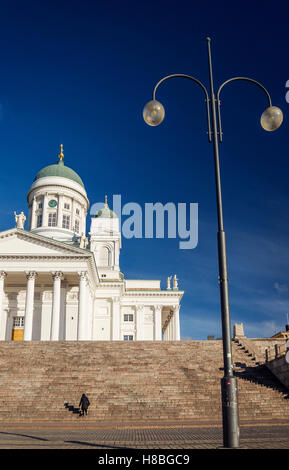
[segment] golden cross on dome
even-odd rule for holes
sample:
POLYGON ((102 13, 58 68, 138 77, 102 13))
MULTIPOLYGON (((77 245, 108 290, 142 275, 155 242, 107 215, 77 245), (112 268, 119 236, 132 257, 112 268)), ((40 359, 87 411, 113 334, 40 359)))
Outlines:
POLYGON ((60 161, 62 161, 63 157, 64 159, 63 148, 63 144, 60 145, 61 150, 59 156, 60 161))
POLYGON ((107 199, 107 195, 105 195, 105 205, 106 209, 108 206, 107 199))

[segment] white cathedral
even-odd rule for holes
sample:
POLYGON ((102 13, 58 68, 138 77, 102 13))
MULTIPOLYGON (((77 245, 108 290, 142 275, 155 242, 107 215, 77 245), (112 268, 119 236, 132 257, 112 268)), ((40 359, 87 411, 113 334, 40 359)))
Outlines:
POLYGON ((25 230, 26 215, 22 212, 15 215, 16 227, 0 232, 0 340, 12 341, 89 340, 180 340, 180 301, 183 294, 174 275, 172 288, 169 276, 166 290, 161 290, 161 280, 127 280, 120 270, 119 259, 121 244, 121 235, 118 217, 108 206, 106 197, 103 209, 98 211, 91 219, 90 231, 86 237, 86 219, 89 203, 84 185, 78 174, 63 163, 63 149, 62 145, 58 163, 47 166, 38 172, 27 194, 28 208, 28 226, 25 230))

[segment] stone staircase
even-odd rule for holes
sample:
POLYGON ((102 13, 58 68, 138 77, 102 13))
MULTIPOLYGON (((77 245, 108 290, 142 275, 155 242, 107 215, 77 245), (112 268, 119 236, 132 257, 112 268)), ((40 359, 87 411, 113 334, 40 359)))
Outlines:
POLYGON ((240 419, 248 419, 256 420, 260 419, 268 420, 289 421, 289 391, 269 370, 261 360, 261 354, 256 353, 254 349, 254 345, 250 346, 250 340, 247 340, 244 347, 244 341, 235 340, 232 343, 234 366, 234 373, 238 381, 238 387, 240 419))
MULTIPOLYGON (((157 342, 141 341, 125 342, 121 341, 85 342, 64 341, 54 342, 35 341, 29 342, 0 342, 0 424, 23 423, 34 423, 68 425, 79 423, 92 424, 111 422, 115 424, 132 423, 221 422, 221 403, 220 380, 223 375, 222 341, 171 341, 157 342), (80 418, 77 409, 82 392, 88 396, 91 404, 87 417, 80 418)), ((233 342, 233 359, 235 363, 235 373, 238 379, 240 420, 289 420, 289 407, 288 392, 262 364, 258 365, 242 348, 238 343, 233 342)))

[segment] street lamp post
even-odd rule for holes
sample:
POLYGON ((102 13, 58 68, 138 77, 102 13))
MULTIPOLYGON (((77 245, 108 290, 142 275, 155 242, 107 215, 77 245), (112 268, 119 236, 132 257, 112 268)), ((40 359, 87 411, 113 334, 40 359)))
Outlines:
POLYGON ((222 200, 219 155, 219 141, 222 142, 222 134, 220 104, 220 93, 222 88, 228 83, 238 80, 244 80, 253 83, 263 90, 267 96, 269 106, 263 113, 261 119, 261 124, 264 129, 268 131, 272 131, 278 128, 282 124, 283 118, 282 111, 273 105, 268 91, 258 82, 250 78, 244 77, 235 77, 225 81, 219 88, 215 99, 214 86, 211 51, 211 39, 207 37, 207 42, 210 88, 210 96, 205 86, 198 80, 191 76, 183 74, 176 74, 167 76, 161 79, 156 85, 153 91, 153 98, 144 108, 143 113, 143 117, 146 123, 151 126, 157 126, 164 120, 165 112, 163 105, 155 99, 156 91, 159 85, 166 80, 170 78, 180 77, 189 79, 201 86, 205 94, 206 100, 206 108, 209 143, 213 142, 215 176, 217 205, 218 227, 217 238, 218 244, 219 279, 222 328, 223 353, 224 365, 224 376, 221 381, 222 412, 223 422, 223 445, 227 448, 235 448, 239 447, 239 421, 237 387, 237 382, 233 372, 229 299, 227 266, 226 245, 223 218, 222 200))

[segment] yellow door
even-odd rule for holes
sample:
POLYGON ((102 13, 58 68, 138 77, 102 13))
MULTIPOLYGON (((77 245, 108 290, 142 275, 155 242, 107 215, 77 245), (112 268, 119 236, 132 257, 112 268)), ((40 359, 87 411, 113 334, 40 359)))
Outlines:
POLYGON ((12 340, 15 341, 22 341, 23 339, 24 329, 16 328, 15 330, 15 327, 12 331, 12 340))
POLYGON ((24 316, 16 315, 18 316, 13 317, 13 321, 12 338, 13 341, 21 341, 23 340, 24 332, 24 316))

